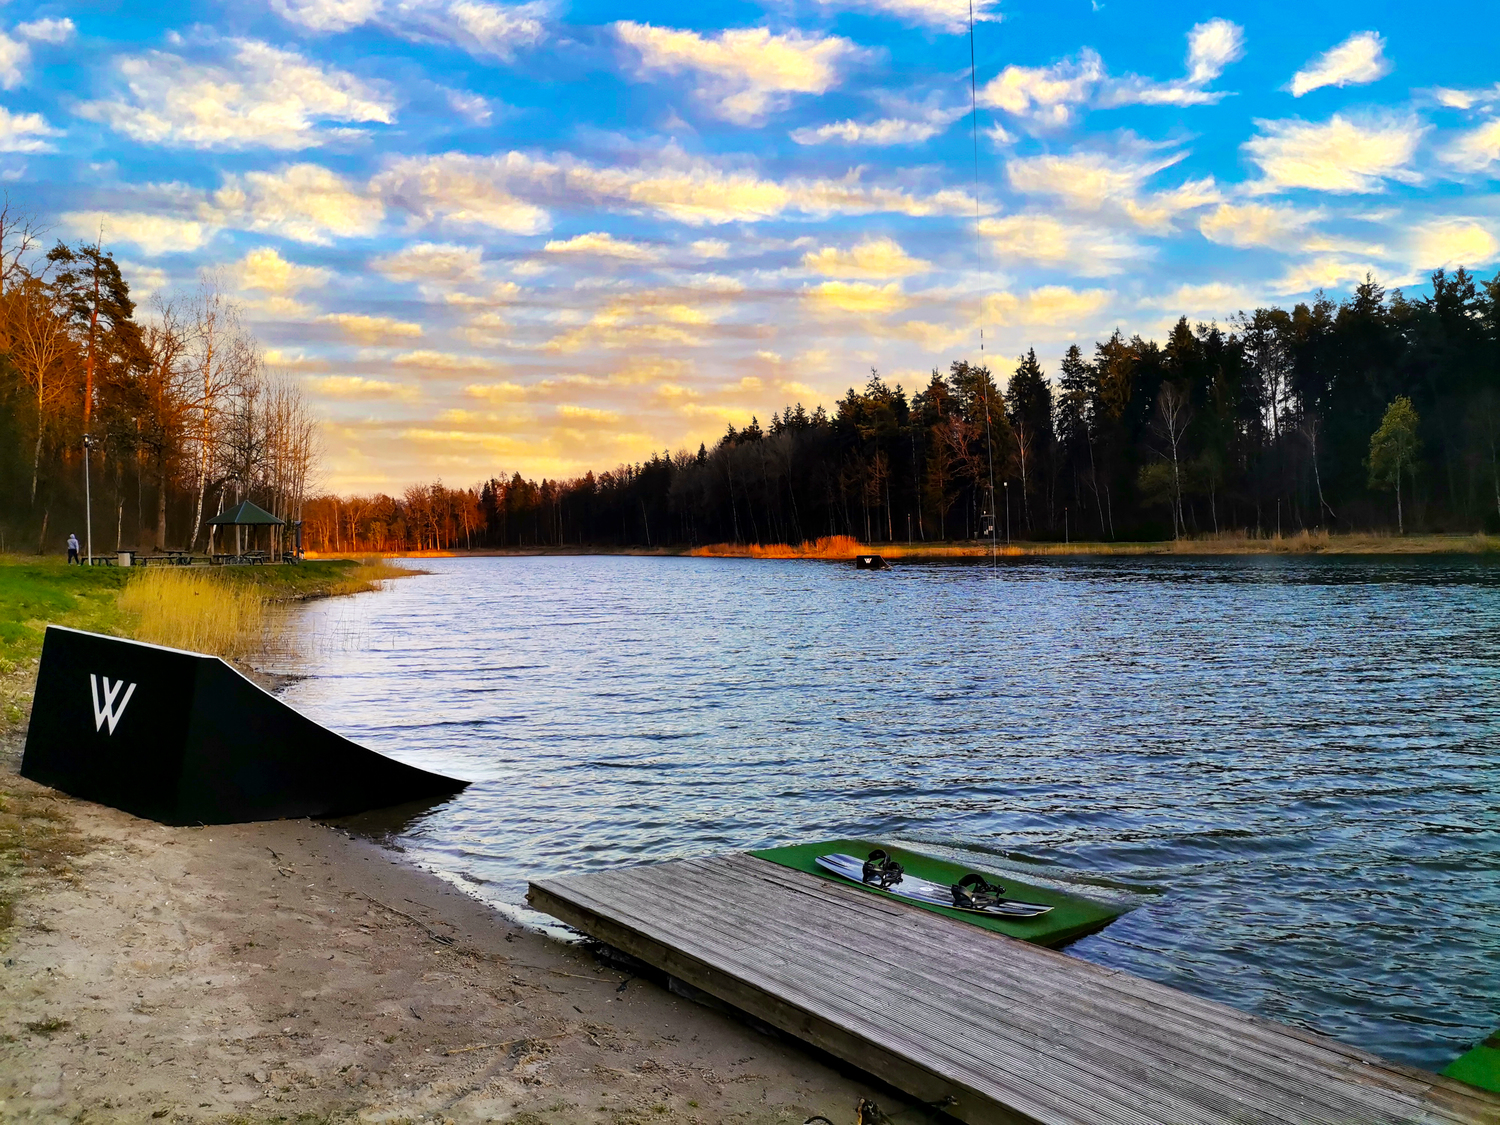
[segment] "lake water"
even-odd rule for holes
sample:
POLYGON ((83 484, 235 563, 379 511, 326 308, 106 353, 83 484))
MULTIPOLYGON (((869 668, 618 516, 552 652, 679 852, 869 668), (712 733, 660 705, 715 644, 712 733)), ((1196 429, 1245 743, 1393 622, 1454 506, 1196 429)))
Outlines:
POLYGON ((980 863, 1133 897, 1139 908, 1069 952, 1273 1018, 1313 1028, 1396 1059, 1437 1069, 1500 1023, 1500 565, 1465 559, 1099 559, 904 566, 874 573, 826 562, 609 557, 422 560, 431 574, 390 583, 383 592, 309 604, 288 702, 338 731, 402 760, 475 781, 463 795, 404 824, 391 839, 413 858, 521 918, 526 877, 835 836, 880 835, 987 852, 980 863))

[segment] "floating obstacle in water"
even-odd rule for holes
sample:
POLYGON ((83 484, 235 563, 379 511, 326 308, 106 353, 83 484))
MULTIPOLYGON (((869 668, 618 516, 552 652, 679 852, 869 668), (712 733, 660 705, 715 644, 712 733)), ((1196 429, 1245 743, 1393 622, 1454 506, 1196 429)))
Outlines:
POLYGON ((456 793, 468 783, 393 761, 320 726, 258 687, 219 658, 50 625, 46 632, 21 772, 25 776, 73 795, 171 825, 216 824, 284 818, 339 816, 456 793))
POLYGON ((882 556, 875 554, 864 554, 855 556, 856 569, 871 570, 889 569, 889 564, 882 556))
POLYGON ((1492 1125, 1500 1120, 1500 1096, 1293 1028, 849 884, 746 853, 533 881, 527 894, 530 905, 771 1026, 802 1040, 971 1125, 1269 1125, 1275 1123, 1334 1125, 1492 1125))
POLYGON ((1445 1075, 1484 1089, 1500 1093, 1500 1031, 1497 1031, 1452 1062, 1441 1072, 1445 1075))
MULTIPOLYGON (((918 907, 961 922, 1035 944, 1056 948, 1101 929, 1128 911, 1129 907, 1101 901, 1039 884, 1024 883, 1008 876, 1003 879, 1007 897, 1045 905, 1049 910, 1031 917, 1005 917, 960 910, 945 904, 917 903, 918 907)), ((885 843, 860 840, 837 839, 754 851, 749 855, 841 884, 846 882, 817 862, 819 857, 842 853, 863 857, 878 848, 901 865, 906 875, 945 886, 956 884, 972 869, 885 843)), ((860 891, 890 899, 899 898, 898 890, 862 885, 860 891)))

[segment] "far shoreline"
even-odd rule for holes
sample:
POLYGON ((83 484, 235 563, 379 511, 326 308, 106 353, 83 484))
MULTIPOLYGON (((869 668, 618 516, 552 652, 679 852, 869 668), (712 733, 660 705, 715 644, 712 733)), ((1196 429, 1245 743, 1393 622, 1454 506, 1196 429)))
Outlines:
MULTIPOLYGON (((1375 533, 1299 533, 1287 536, 1220 535, 1161 541, 1082 541, 1067 543, 1026 540, 992 544, 986 541, 900 542, 865 544, 847 537, 796 544, 747 544, 677 545, 662 547, 580 545, 407 551, 383 553, 383 558, 394 559, 610 556, 729 558, 796 560, 852 561, 858 555, 874 554, 889 560, 922 561, 952 559, 1080 557, 1397 556, 1500 556, 1500 536, 1473 534, 1384 535, 1375 533)), ((306 552, 308 559, 334 559, 369 553, 367 549, 347 552, 306 552)))

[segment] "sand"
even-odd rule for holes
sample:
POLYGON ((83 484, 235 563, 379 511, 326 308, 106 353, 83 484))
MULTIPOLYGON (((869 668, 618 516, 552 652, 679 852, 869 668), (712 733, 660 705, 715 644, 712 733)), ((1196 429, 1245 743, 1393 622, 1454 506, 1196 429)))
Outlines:
POLYGON ((696 1122, 799 1123, 819 1113, 838 1125, 854 1122, 861 1097, 915 1121, 893 1092, 733 1017, 597 961, 588 951, 516 926, 485 905, 371 842, 329 826, 299 820, 208 828, 169 828, 44 789, 16 776, 20 746, 13 738, 0 755, 0 785, 12 806, 47 811, 62 840, 50 872, 35 870, 22 880, 13 926, 0 941, 0 1120, 29 1122, 188 1121, 296 1121, 594 1123, 696 1122))

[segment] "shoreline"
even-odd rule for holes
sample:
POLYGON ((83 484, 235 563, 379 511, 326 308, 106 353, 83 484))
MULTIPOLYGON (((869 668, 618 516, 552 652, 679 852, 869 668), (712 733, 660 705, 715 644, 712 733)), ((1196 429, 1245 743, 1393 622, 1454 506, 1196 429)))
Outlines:
POLYGON ((499 1121, 525 1125, 799 1122, 817 1113, 848 1120, 861 1096, 898 1110, 900 1097, 727 1015, 594 960, 586 950, 522 928, 463 891, 341 827, 302 820, 174 829, 54 792, 17 776, 21 738, 13 734, 0 745, 0 788, 7 807, 55 826, 60 864, 8 877, 19 892, 0 959, 0 1118, 44 1122, 102 1119, 256 1123, 316 1117, 318 1121, 499 1121))
MULTIPOLYGON (((1002 558, 1071 557, 1184 557, 1292 556, 1500 556, 1500 536, 1473 534, 1382 535, 1376 534, 1298 534, 1284 537, 1220 536, 1161 541, 1073 542, 1016 541, 1006 545, 972 541, 855 543, 832 552, 807 544, 716 544, 703 546, 641 547, 560 546, 409 551, 384 554, 385 559, 492 557, 562 557, 591 556, 802 559, 848 562, 860 554, 877 554, 887 559, 925 560, 990 558, 992 552, 1002 558)), ((308 559, 346 559, 355 553, 309 552, 308 559)))

